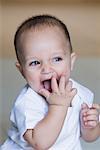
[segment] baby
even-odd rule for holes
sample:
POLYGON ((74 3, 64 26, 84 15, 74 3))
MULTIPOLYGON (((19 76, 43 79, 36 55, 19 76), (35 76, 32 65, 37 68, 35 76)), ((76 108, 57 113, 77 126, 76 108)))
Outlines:
POLYGON ((55 17, 48 15, 41 15, 32 17, 22 23, 18 29, 15 35, 14 43, 16 52, 17 60, 16 65, 19 70, 26 81, 27 85, 23 89, 16 100, 14 105, 12 109, 10 119, 12 124, 9 130, 8 134, 8 138, 5 142, 1 147, 1 150, 34 150, 32 149, 41 150, 78 150, 82 150, 80 142, 80 137, 89 142, 96 140, 100 135, 99 113, 98 110, 100 109, 98 104, 93 104, 93 94, 90 90, 74 81, 75 80, 70 79, 71 72, 73 69, 74 63, 76 59, 76 55, 74 51, 73 53, 70 37, 66 25, 62 21, 55 17))

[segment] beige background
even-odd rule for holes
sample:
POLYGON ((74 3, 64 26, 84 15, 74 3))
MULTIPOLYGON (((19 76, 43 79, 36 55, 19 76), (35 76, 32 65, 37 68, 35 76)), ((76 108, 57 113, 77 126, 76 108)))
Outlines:
POLYGON ((49 0, 45 3, 40 3, 42 4, 36 3, 32 2, 32 0, 28 0, 30 1, 30 3, 26 0, 25 1, 29 3, 26 3, 22 2, 25 0, 20 0, 20 2, 17 0, 13 0, 13 4, 12 2, 7 2, 12 0, 3 0, 2 9, 2 33, 3 39, 2 44, 3 48, 2 53, 2 57, 8 57, 6 58, 13 57, 14 55, 14 51, 12 46, 13 44, 13 38, 15 31, 18 26, 22 21, 30 16, 41 13, 41 14, 45 13, 49 13, 53 15, 55 15, 64 21, 67 25, 70 32, 72 38, 73 46, 76 52, 82 56, 96 56, 96 57, 100 56, 100 33, 99 35, 100 29, 100 4, 96 3, 91 3, 93 4, 87 3, 73 3, 67 4, 67 2, 63 4, 64 3, 58 3, 59 0, 54 0, 59 4, 51 3, 47 3, 49 0))
MULTIPOLYGON (((16 96, 25 83, 24 79, 20 75, 16 69, 14 65, 16 60, 15 55, 13 44, 13 39, 16 29, 23 20, 33 15, 46 13, 47 14, 51 14, 56 16, 60 18, 68 27, 71 36, 73 48, 79 57, 76 63, 75 69, 72 74, 73 77, 84 85, 90 88, 95 94, 95 102, 100 103, 100 4, 99 0, 2 0, 0 3, 0 143, 2 143, 7 136, 7 130, 9 126, 9 117, 11 108, 16 96)), ((100 146, 100 139, 95 142, 89 144, 82 142, 84 150, 95 150, 93 149, 99 150, 100 146)))

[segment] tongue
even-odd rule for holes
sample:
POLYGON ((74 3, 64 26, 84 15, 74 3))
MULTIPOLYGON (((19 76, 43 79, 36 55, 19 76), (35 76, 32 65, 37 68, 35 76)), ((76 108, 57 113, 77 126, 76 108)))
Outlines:
POLYGON ((51 83, 48 79, 48 81, 44 81, 44 88, 50 91, 51 89, 51 83))

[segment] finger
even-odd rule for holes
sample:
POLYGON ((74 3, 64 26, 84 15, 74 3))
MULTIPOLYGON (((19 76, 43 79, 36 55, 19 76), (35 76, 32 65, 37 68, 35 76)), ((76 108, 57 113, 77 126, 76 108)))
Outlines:
POLYGON ((84 122, 85 125, 91 127, 96 127, 97 126, 97 122, 95 121, 88 121, 84 122))
POLYGON ((58 91, 58 86, 57 81, 55 77, 52 77, 51 82, 51 88, 54 93, 58 93, 59 89, 58 91))
POLYGON ((87 114, 88 115, 99 115, 98 110, 91 108, 92 109, 88 109, 87 114))
POLYGON ((87 115, 87 112, 89 108, 87 104, 85 103, 84 102, 81 106, 81 111, 82 115, 85 115, 83 116, 87 115))
POLYGON ((84 119, 82 120, 87 121, 98 121, 98 117, 95 115, 90 115, 82 118, 84 119))
POLYGON ((97 109, 97 110, 100 115, 100 104, 94 104, 93 103, 92 108, 97 109))
POLYGON ((65 93, 65 80, 66 82, 65 76, 61 76, 59 83, 59 89, 61 93, 65 93))
POLYGON ((47 99, 49 99, 50 95, 50 92, 49 91, 45 89, 41 89, 40 91, 39 89, 39 94, 46 98, 47 99))
POLYGON ((86 116, 87 115, 87 111, 89 110, 86 109, 81 109, 81 116, 86 116))
POLYGON ((71 91, 72 89, 72 81, 69 81, 66 85, 66 91, 71 91))
POLYGON ((71 94, 72 99, 77 93, 77 89, 76 88, 72 88, 71 93, 71 94))
POLYGON ((100 109, 100 104, 96 104, 96 103, 92 105, 93 108, 100 109))
POLYGON ((86 116, 89 108, 87 104, 85 103, 84 102, 81 106, 81 114, 82 116, 86 116))
POLYGON ((85 103, 84 102, 81 106, 82 109, 88 109, 89 108, 87 104, 85 103))

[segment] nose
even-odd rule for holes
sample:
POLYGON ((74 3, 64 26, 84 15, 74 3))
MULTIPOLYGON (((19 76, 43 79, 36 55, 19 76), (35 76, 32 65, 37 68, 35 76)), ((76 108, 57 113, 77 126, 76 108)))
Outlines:
POLYGON ((51 64, 45 63, 42 65, 41 73, 44 74, 49 74, 53 72, 53 70, 50 65, 51 64))

